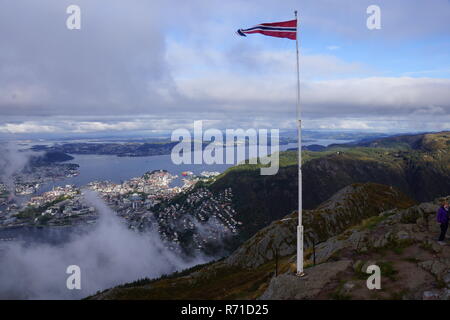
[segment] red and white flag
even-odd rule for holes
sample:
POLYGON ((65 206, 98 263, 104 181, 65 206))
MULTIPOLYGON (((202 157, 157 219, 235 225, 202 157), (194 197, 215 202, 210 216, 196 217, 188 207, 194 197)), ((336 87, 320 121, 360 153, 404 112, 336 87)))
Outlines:
POLYGON ((259 33, 268 36, 283 38, 287 38, 292 40, 296 40, 297 34, 297 19, 282 22, 268 23, 263 23, 247 29, 238 29, 237 34, 244 37, 248 34, 259 33))

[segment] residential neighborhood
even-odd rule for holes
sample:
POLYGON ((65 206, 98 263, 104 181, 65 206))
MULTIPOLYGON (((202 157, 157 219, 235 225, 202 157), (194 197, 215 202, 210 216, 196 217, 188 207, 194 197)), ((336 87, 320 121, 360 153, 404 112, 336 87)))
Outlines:
POLYGON ((218 194, 214 194, 205 187, 197 187, 198 181, 209 181, 218 175, 218 172, 203 172, 198 176, 191 172, 182 172, 181 179, 164 170, 155 170, 138 177, 132 178, 122 183, 116 183, 109 181, 94 181, 81 188, 74 185, 59 186, 41 194, 31 196, 22 204, 8 198, 6 186, 0 184, 0 194, 4 195, 0 213, 0 228, 5 228, 27 226, 44 226, 48 227, 67 226, 81 226, 95 224, 99 216, 96 208, 86 201, 84 194, 88 189, 94 191, 105 204, 132 229, 136 231, 157 230, 160 237, 168 248, 177 252, 197 250, 202 250, 208 245, 222 241, 226 237, 230 237, 236 234, 241 223, 235 219, 235 211, 232 204, 233 193, 230 187, 218 194))

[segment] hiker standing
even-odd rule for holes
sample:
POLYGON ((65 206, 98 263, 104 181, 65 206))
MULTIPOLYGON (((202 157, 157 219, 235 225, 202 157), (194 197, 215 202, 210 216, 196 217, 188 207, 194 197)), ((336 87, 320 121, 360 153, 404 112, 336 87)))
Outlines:
POLYGON ((448 228, 449 222, 449 204, 448 202, 444 202, 438 210, 437 215, 437 220, 440 225, 441 232, 438 241, 439 244, 444 245, 445 236, 448 228))

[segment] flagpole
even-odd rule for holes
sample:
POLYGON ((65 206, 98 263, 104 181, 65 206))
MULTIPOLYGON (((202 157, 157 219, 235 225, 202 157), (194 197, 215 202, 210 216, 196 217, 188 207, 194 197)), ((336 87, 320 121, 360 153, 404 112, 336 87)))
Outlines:
POLYGON ((299 61, 299 52, 298 31, 299 27, 298 20, 297 11, 295 11, 295 19, 297 20, 296 37, 296 51, 297 73, 297 97, 296 116, 298 139, 298 215, 297 238, 297 276, 304 276, 304 270, 303 251, 304 247, 303 238, 302 211, 302 154, 301 156, 302 148, 301 130, 302 126, 301 121, 300 96, 300 84, 299 61))

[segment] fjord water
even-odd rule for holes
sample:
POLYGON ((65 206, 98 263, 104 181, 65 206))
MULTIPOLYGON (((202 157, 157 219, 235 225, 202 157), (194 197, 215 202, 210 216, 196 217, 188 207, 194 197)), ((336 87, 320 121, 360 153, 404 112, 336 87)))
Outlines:
MULTIPOLYGON (((77 176, 45 184, 38 192, 44 192, 50 190, 54 186, 60 186, 68 184, 72 184, 81 187, 93 181, 110 181, 115 183, 119 183, 132 178, 141 176, 148 171, 159 170, 166 170, 170 173, 179 177, 183 171, 191 171, 195 174, 199 174, 203 171, 213 171, 222 172, 235 164, 183 164, 177 165, 173 163, 170 155, 163 155, 139 157, 120 157, 113 155, 71 155, 75 158, 69 162, 80 165, 79 172, 81 173, 77 176)), ((296 147, 296 143, 279 146, 281 151, 296 147)), ((174 185, 178 185, 182 182, 178 178, 174 185)))
MULTIPOLYGON (((222 172, 237 163, 229 164, 183 164, 177 165, 173 163, 170 155, 163 155, 139 157, 120 157, 113 155, 77 155, 71 154, 75 158, 69 162, 80 165, 78 176, 48 183, 42 186, 39 192, 49 191, 54 186, 61 186, 71 184, 81 187, 93 181, 110 181, 115 183, 119 183, 132 178, 141 176, 148 171, 159 170, 166 170, 170 173, 179 177, 182 171, 191 171, 195 174, 199 174, 203 171, 213 171, 222 172)), ((307 144, 318 144, 326 146, 333 143, 345 143, 350 141, 324 139, 311 142, 307 144)), ((282 151, 297 147, 297 143, 291 143, 284 145, 280 145, 279 149, 282 151)), ((179 185, 183 182, 178 178, 173 185, 179 185)))

